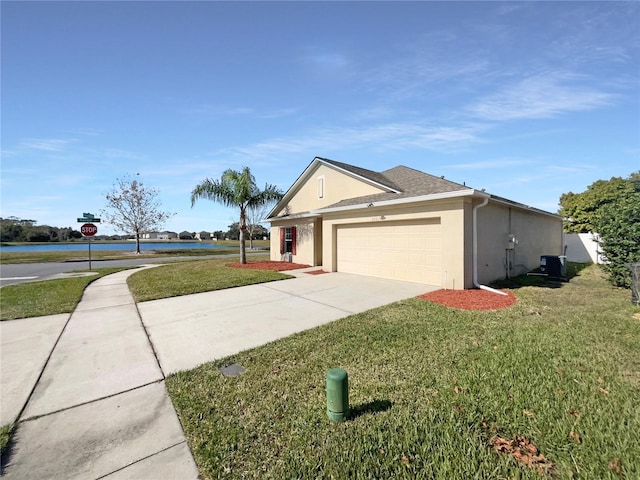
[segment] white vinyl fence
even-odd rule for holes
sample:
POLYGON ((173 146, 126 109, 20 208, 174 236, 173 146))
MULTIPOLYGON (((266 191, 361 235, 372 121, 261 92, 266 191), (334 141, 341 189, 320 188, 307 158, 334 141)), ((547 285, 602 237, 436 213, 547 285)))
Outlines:
POLYGON ((578 234, 564 234, 565 255, 567 256, 567 260, 572 262, 587 263, 593 263, 600 264, 604 262, 598 243, 598 235, 593 233, 580 233, 578 234))

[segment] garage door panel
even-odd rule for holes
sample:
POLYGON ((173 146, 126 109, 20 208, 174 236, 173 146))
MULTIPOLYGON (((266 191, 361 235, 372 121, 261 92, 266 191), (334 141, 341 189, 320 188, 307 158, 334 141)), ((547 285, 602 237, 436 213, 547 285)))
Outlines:
POLYGON ((436 285, 441 284, 441 232, 439 219, 432 219, 419 223, 415 222, 375 224, 365 224, 342 226, 337 229, 337 263, 338 271, 436 285))

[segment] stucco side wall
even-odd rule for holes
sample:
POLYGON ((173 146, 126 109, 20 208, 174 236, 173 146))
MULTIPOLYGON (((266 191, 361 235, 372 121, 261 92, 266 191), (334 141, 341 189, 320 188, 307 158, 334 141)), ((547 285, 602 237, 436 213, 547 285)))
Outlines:
POLYGON ((488 205, 477 210, 478 223, 478 280, 481 284, 486 283, 509 276, 517 276, 538 267, 541 255, 562 255, 562 222, 560 218, 508 206, 490 201, 488 205), (514 249, 507 250, 509 234, 514 234, 517 241, 514 249))
POLYGON ((323 243, 323 269, 327 271, 337 271, 337 226, 346 225, 367 224, 413 220, 438 218, 441 224, 442 244, 442 257, 441 287, 446 288, 463 289, 469 281, 465 274, 465 235, 464 231, 465 219, 465 202, 462 198, 437 202, 409 204, 404 206, 376 207, 342 213, 338 212, 324 214, 322 226, 323 243))
POLYGON ((292 262, 311 265, 319 265, 321 260, 317 258, 316 248, 314 245, 314 219, 307 218, 303 219, 280 221, 277 223, 272 223, 271 229, 270 252, 270 259, 274 261, 282 261, 282 256, 280 253, 280 228, 296 226, 296 254, 292 256, 292 262))
POLYGON ((307 212, 331 205, 345 199, 385 192, 383 190, 331 168, 321 164, 310 174, 308 179, 295 194, 284 208, 276 213, 277 216, 307 212), (320 199, 318 181, 319 177, 323 177, 323 195, 320 199))

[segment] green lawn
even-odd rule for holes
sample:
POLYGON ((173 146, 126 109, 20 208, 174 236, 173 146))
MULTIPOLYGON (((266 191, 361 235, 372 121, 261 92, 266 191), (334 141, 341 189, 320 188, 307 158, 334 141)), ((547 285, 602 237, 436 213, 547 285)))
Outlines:
POLYGON ((25 283, 5 286, 0 289, 0 320, 8 320, 66 313, 72 312, 80 300, 83 292, 88 284, 103 276, 120 271, 127 268, 108 268, 104 269, 94 269, 96 276, 78 277, 25 283))
POLYGON ((225 266, 238 259, 221 259, 203 260, 195 262, 182 262, 137 272, 128 279, 129 288, 137 302, 203 292, 291 278, 291 276, 277 272, 233 268, 225 266))
POLYGON ((515 306, 497 312, 473 312, 451 309, 415 298, 350 317, 193 370, 168 377, 167 386, 203 478, 421 478, 425 479, 574 478, 591 479, 640 478, 640 320, 632 316, 639 311, 630 304, 629 291, 612 289, 596 266, 587 268, 560 289, 529 285, 515 290, 518 300, 515 306), (325 373, 332 367, 343 367, 349 372, 352 417, 343 424, 331 424, 325 416, 325 373), (499 454, 489 446, 497 436, 511 441, 520 436, 537 447, 546 460, 540 463, 542 473, 518 463, 511 455, 499 454), (248 370, 242 377, 222 377, 217 368, 236 361, 248 370))

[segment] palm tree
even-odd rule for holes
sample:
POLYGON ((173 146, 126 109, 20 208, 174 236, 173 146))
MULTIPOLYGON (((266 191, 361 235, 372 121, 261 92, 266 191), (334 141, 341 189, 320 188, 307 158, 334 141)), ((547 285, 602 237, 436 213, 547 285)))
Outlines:
POLYGON ((260 190, 255 183, 255 179, 247 166, 240 171, 229 169, 225 170, 219 180, 205 179, 192 190, 191 197, 192 208, 198 199, 202 198, 215 201, 226 206, 239 207, 240 211, 239 225, 240 229, 240 262, 245 265, 246 261, 245 236, 247 229, 247 209, 271 203, 280 200, 283 194, 275 185, 266 184, 264 190, 260 190))

